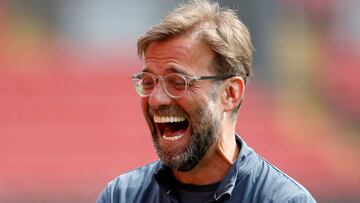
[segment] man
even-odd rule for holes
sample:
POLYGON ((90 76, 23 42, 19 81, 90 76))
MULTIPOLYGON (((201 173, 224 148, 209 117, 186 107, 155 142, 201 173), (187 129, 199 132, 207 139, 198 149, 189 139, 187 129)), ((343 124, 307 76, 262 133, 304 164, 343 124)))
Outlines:
POLYGON ((142 109, 152 135, 153 142, 160 160, 119 176, 109 183, 98 199, 97 203, 138 202, 184 202, 188 203, 209 202, 316 202, 305 188, 257 155, 235 132, 237 113, 243 97, 246 83, 250 75, 252 55, 252 47, 248 30, 239 20, 232 10, 219 8, 218 3, 211 3, 205 0, 195 0, 182 5, 171 13, 159 24, 153 27, 138 40, 138 52, 145 64, 141 72, 132 76, 136 91, 142 98, 142 109))

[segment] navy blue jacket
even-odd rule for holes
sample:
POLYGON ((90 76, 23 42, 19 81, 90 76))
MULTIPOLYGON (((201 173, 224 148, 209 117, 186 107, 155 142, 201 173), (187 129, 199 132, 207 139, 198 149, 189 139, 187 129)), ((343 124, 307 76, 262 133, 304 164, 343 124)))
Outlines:
MULTIPOLYGON (((242 147, 238 158, 232 166, 226 176, 221 182, 218 187, 211 202, 241 202, 245 203, 262 202, 272 202, 276 203, 289 202, 317 202, 304 187, 255 153, 254 150, 247 146, 245 142, 236 135, 236 141, 242 147)), ((179 202, 173 189, 170 184, 171 176, 171 169, 166 166, 160 161, 157 161, 119 176, 110 182, 98 198, 97 203, 162 203, 179 202)))

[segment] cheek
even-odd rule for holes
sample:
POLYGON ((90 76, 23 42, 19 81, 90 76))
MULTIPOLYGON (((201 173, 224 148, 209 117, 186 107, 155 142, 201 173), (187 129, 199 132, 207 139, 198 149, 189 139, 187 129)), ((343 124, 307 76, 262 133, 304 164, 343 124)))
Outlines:
POLYGON ((188 108, 185 109, 190 109, 198 107, 200 105, 207 105, 208 100, 209 102, 209 96, 208 98, 204 92, 196 91, 188 91, 187 95, 183 97, 185 98, 183 99, 187 102, 183 102, 188 108))
POLYGON ((149 116, 149 110, 148 99, 146 98, 142 98, 140 104, 141 102, 141 107, 144 115, 145 117, 149 116))
POLYGON ((155 133, 155 124, 153 122, 152 117, 149 111, 149 107, 148 100, 147 98, 142 98, 141 101, 141 105, 144 117, 149 127, 151 132, 154 133, 155 133))
POLYGON ((219 102, 219 98, 216 96, 215 98, 212 96, 208 94, 203 93, 202 95, 194 94, 192 92, 191 99, 188 99, 188 108, 185 109, 191 112, 196 112, 200 109, 202 109, 203 111, 207 111, 212 113, 210 114, 217 114, 221 113, 220 103, 219 102))
POLYGON ((189 117, 191 123, 195 124, 201 121, 198 120, 204 119, 202 114, 200 113, 203 112, 208 112, 213 110, 209 108, 212 108, 214 104, 213 103, 212 101, 209 101, 209 98, 197 97, 192 97, 192 98, 187 100, 187 102, 182 103, 181 107, 186 111, 189 117))
POLYGON ((144 108, 148 108, 148 98, 146 97, 142 97, 140 101, 142 109, 143 108, 144 110, 144 108))
POLYGON ((216 108, 217 110, 218 105, 214 99, 215 98, 204 96, 202 97, 198 97, 194 98, 191 105, 190 104, 190 108, 197 109, 201 108, 203 109, 207 109, 207 111, 212 111, 213 113, 216 108))

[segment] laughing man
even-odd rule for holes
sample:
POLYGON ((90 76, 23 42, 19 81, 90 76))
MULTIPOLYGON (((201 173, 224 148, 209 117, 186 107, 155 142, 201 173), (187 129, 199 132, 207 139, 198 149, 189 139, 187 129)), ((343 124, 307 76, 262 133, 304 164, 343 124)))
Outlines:
POLYGON ((139 202, 152 203, 184 202, 188 203, 211 202, 316 202, 304 187, 256 154, 235 132, 237 113, 242 101, 248 79, 251 74, 252 47, 248 30, 238 18, 233 10, 220 8, 218 4, 203 0, 194 0, 180 6, 165 17, 161 23, 150 28, 138 41, 138 53, 145 63, 141 72, 132 76, 136 91, 140 95, 143 112, 150 129, 154 145, 160 160, 154 162, 119 176, 109 183, 97 200, 98 203, 135 203, 139 202))

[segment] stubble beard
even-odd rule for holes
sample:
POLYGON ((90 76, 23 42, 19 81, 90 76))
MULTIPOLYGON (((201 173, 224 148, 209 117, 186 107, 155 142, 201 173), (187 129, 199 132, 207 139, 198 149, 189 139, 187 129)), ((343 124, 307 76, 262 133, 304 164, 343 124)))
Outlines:
MULTIPOLYGON (((186 172, 192 170, 201 160, 209 149, 215 144, 218 139, 220 131, 220 125, 219 121, 213 113, 209 109, 205 107, 200 106, 192 115, 192 119, 188 122, 192 122, 189 142, 186 146, 181 149, 175 149, 171 146, 161 146, 160 142, 160 138, 155 127, 154 126, 150 127, 152 135, 152 139, 157 153, 160 159, 169 167, 179 171, 186 172)), ((171 108, 178 108, 176 107, 168 107, 171 108)))

